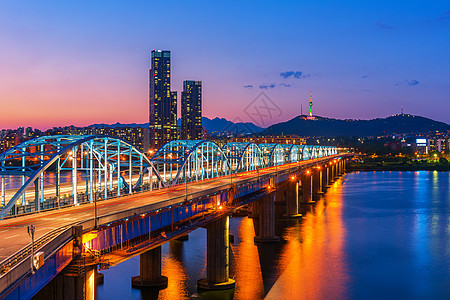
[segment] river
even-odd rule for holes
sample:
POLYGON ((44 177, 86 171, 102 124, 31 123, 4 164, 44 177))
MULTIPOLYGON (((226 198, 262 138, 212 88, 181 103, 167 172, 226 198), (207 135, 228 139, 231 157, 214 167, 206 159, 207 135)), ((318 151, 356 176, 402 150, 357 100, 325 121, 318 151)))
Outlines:
MULTIPOLYGON (((448 299, 450 292, 450 172, 419 172, 356 172, 345 175, 331 186, 323 197, 313 205, 302 205, 303 219, 291 220, 277 219, 276 232, 282 239, 281 243, 256 245, 253 241, 254 232, 252 219, 245 217, 233 217, 230 221, 230 233, 236 237, 230 248, 230 276, 236 280, 236 288, 230 291, 197 293, 196 281, 206 276, 206 230, 201 228, 189 234, 189 241, 173 241, 163 245, 162 273, 169 278, 168 288, 160 291, 132 289, 131 277, 139 274, 139 256, 103 271, 105 278, 104 284, 97 287, 95 299, 188 299, 192 297, 201 299, 307 299, 448 299)), ((277 206, 278 213, 282 214, 282 206, 277 206)))

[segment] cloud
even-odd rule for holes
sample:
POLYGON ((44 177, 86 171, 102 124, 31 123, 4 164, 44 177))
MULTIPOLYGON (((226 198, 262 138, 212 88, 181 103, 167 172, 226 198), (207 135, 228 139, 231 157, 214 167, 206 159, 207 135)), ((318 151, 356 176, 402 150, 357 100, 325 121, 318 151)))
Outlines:
POLYGON ((291 87, 291 84, 281 83, 280 82, 279 86, 287 87, 291 87))
POLYGON ((254 86, 252 85, 245 85, 242 87, 249 89, 250 89, 254 86))
POLYGON ((395 86, 406 86, 404 85, 411 86, 415 86, 420 84, 420 82, 416 80, 411 80, 405 79, 405 81, 403 82, 401 82, 395 83, 395 86), (406 85, 405 83, 406 82, 406 85))
POLYGON ((415 80, 406 80, 406 81, 409 87, 410 86, 414 86, 420 84, 419 81, 415 80))
POLYGON ((282 77, 285 79, 289 78, 293 77, 291 78, 301 79, 311 77, 311 75, 309 74, 305 74, 301 71, 288 71, 284 72, 281 72, 280 75, 282 77))
POLYGON ((364 75, 360 77, 364 79, 369 77, 369 75, 364 75))
POLYGON ((303 72, 297 71, 296 73, 295 71, 294 78, 300 79, 302 76, 303 72))
POLYGON ((288 78, 295 74, 295 72, 291 71, 286 71, 288 72, 284 72, 280 73, 280 76, 286 79, 287 78, 288 78))
POLYGON ((259 86, 260 89, 273 89, 276 85, 272 83, 273 84, 264 84, 259 86))
POLYGON ((441 19, 444 19, 449 18, 450 16, 450 10, 449 10, 445 12, 437 19, 443 20, 441 19))
POLYGON ((378 21, 379 22, 376 22, 377 27, 384 30, 390 30, 394 28, 386 24, 384 24, 378 21))

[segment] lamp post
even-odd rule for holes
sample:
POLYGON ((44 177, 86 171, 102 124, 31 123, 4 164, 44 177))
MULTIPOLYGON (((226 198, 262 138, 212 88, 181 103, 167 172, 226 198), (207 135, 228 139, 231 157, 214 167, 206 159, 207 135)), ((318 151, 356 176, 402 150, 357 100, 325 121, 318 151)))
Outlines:
POLYGON ((30 225, 27 227, 28 233, 28 234, 31 238, 32 242, 32 246, 31 261, 31 273, 34 274, 34 239, 35 229, 34 225, 30 225))
POLYGON ((257 178, 258 182, 260 181, 259 176, 259 167, 260 166, 256 165, 257 174, 257 178))
POLYGON ((98 222, 97 211, 97 194, 94 190, 94 228, 97 229, 98 222))
POLYGON ((184 166, 184 171, 185 187, 185 200, 187 203, 188 198, 187 200, 188 193, 187 182, 186 166, 184 166))

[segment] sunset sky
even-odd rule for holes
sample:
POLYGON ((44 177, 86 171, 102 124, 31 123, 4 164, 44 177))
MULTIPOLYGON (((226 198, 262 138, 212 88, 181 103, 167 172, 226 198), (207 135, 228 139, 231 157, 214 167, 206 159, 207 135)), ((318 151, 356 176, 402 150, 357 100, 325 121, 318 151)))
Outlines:
POLYGON ((172 87, 181 98, 182 80, 203 80, 203 115, 212 118, 217 116, 233 120, 251 121, 243 111, 262 91, 279 107, 280 113, 270 119, 270 124, 290 119, 300 114, 300 103, 306 113, 310 89, 313 95, 315 114, 335 118, 371 119, 399 113, 403 105, 405 113, 415 114, 450 123, 450 1, 232 1, 63 1, 1 0, 0 5, 0 128, 35 127, 42 129, 68 125, 84 126, 94 123, 148 123, 148 73, 151 49, 172 50, 172 87))

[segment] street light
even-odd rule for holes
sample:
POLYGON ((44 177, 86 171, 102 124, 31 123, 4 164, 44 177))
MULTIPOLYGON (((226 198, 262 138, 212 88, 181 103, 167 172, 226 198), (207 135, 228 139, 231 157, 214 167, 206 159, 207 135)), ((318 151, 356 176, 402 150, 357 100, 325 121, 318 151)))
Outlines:
POLYGON ((260 181, 259 176, 259 166, 257 163, 256 167, 257 173, 257 177, 258 183, 260 181))
POLYGON ((187 201, 187 196, 188 192, 187 185, 186 166, 184 166, 184 171, 185 187, 185 201, 187 201))
POLYGON ((97 194, 95 190, 94 191, 94 229, 97 229, 98 222, 97 211, 97 194))
POLYGON ((31 262, 31 273, 34 274, 34 241, 35 227, 32 225, 27 226, 28 234, 31 237, 32 241, 32 245, 31 262))

